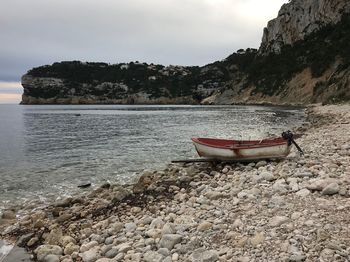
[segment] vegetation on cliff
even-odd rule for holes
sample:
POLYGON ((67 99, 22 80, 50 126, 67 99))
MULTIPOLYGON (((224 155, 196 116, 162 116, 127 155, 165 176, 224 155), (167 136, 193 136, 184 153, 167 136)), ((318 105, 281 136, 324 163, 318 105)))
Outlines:
MULTIPOLYGON (((255 49, 239 50, 223 60, 201 67, 166 66, 134 62, 125 64, 85 63, 78 61, 55 63, 50 66, 43 66, 32 69, 26 74, 36 78, 56 78, 63 79, 66 91, 62 91, 58 88, 51 88, 50 92, 44 92, 46 97, 66 97, 72 95, 83 95, 103 96, 111 99, 118 98, 124 98, 132 94, 141 93, 147 94, 150 98, 191 96, 198 102, 218 90, 253 87, 253 93, 261 93, 268 96, 280 94, 285 88, 287 83, 293 76, 307 68, 311 69, 313 77, 319 77, 337 60, 341 61, 337 70, 343 70, 349 68, 350 58, 349 46, 350 38, 350 15, 344 15, 341 21, 334 25, 328 25, 319 30, 308 35, 304 40, 300 40, 292 45, 283 46, 280 53, 261 54, 255 49), (238 88, 233 83, 240 83, 238 88), (66 93, 73 88, 74 92, 66 93)), ((316 96, 327 91, 328 84, 318 83, 314 91, 316 96)), ((32 91, 27 86, 27 94, 31 95, 40 96, 40 90, 32 91)), ((339 93, 333 100, 348 99, 347 94, 339 93)))

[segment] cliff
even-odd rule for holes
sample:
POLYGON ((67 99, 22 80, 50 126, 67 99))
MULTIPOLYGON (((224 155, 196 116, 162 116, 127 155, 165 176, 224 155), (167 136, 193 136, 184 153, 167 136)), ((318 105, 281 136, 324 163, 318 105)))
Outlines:
POLYGON ((278 14, 278 17, 268 22, 268 24, 264 31, 263 37, 260 49, 260 53, 264 54, 272 52, 280 52, 282 47, 285 45, 292 45, 296 42, 303 39, 308 35, 324 27, 324 26, 338 23, 341 19, 343 14, 350 12, 350 2, 345 0, 294 0, 282 6, 278 14))
POLYGON ((249 48, 239 50, 223 60, 201 67, 166 66, 135 62, 111 65, 104 63, 85 63, 78 61, 56 63, 31 69, 21 78, 24 89, 22 104, 198 104, 296 104, 301 105, 316 102, 330 103, 350 100, 350 54, 348 44, 350 40, 350 3, 344 0, 293 0, 283 5, 276 19, 270 21, 264 31, 263 39, 259 50, 249 48))

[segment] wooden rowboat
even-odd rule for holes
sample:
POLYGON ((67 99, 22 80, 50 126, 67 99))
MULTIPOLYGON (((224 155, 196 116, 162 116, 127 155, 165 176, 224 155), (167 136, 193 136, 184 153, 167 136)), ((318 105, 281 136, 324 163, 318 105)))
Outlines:
POLYGON ((231 160, 244 161, 264 159, 283 158, 287 156, 290 152, 292 143, 289 140, 282 137, 277 138, 258 140, 227 140, 223 139, 203 138, 192 138, 195 147, 200 157, 221 160, 231 160))

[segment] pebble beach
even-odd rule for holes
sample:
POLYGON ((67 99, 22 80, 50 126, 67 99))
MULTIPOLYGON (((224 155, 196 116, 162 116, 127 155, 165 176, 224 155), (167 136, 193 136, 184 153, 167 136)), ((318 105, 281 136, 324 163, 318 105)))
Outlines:
POLYGON ((279 161, 261 161, 254 163, 213 164, 209 163, 170 164, 164 170, 144 171, 136 184, 119 186, 106 183, 97 188, 73 197, 63 199, 44 207, 34 207, 29 210, 8 209, 2 213, 0 221, 1 239, 27 251, 28 256, 35 261, 52 262, 70 262, 74 261, 93 262, 138 261, 156 262, 165 261, 238 261, 242 262, 257 261, 350 261, 350 105, 336 105, 322 106, 318 105, 308 107, 308 122, 293 132, 303 135, 297 141, 306 154, 300 156, 295 147, 286 159, 279 161))

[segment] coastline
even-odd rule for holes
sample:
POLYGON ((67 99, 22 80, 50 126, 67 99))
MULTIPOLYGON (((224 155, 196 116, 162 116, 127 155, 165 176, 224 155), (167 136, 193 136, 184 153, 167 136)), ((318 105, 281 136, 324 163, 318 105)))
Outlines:
POLYGON ((84 195, 66 199, 39 210, 35 210, 17 220, 12 210, 6 213, 0 224, 2 238, 12 241, 34 253, 36 259, 40 261, 99 261, 248 261, 260 260, 275 261, 313 261, 321 259, 325 261, 345 261, 350 253, 348 234, 349 215, 350 163, 350 123, 350 106, 346 105, 309 107, 308 112, 310 126, 298 129, 306 134, 297 141, 306 153, 304 157, 299 157, 295 150, 283 161, 225 165, 196 164, 170 165, 163 171, 144 172, 137 184, 126 187, 106 184, 84 195))

